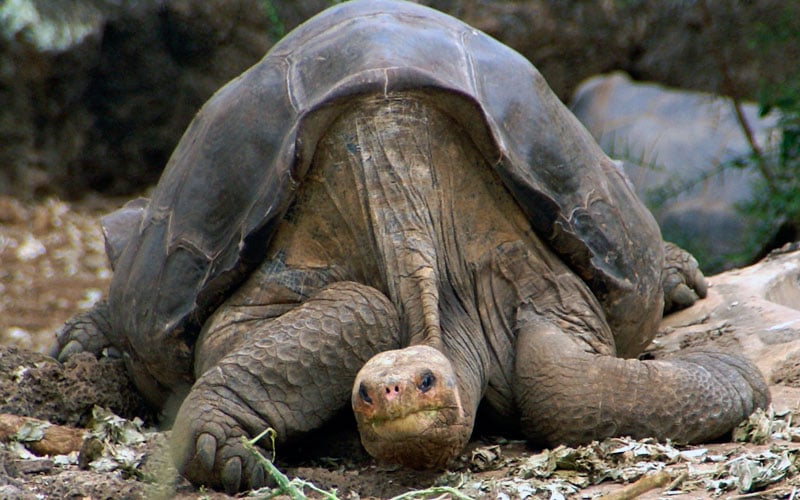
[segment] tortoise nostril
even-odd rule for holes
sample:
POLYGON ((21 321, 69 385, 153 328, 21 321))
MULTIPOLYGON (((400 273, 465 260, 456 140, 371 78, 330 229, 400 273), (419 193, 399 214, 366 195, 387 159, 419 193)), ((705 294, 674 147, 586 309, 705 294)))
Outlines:
POLYGON ((362 400, 363 401, 368 404, 372 404, 372 400, 369 395, 363 383, 359 385, 359 389, 358 392, 359 396, 362 400))

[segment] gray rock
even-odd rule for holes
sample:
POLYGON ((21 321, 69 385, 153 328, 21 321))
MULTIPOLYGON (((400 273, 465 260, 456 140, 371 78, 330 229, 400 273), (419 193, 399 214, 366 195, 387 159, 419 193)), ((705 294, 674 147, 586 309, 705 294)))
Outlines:
MULTIPOLYGON (((751 266, 729 271, 710 277, 708 296, 691 307, 667 316, 662 320, 660 335, 654 343, 656 352, 671 353, 684 349, 698 347, 713 347, 741 352, 756 363, 770 383, 800 389, 800 255, 797 244, 787 245, 751 266)), ((778 386, 772 385, 773 396, 780 399, 778 386)), ((795 392, 792 405, 796 404, 799 393, 795 392)))
MULTIPOLYGON (((637 192, 656 216, 666 240, 675 242, 692 252, 709 273, 749 262, 763 249, 749 246, 748 233, 753 223, 736 206, 753 196, 752 185, 759 174, 751 168, 734 168, 733 162, 750 154, 751 148, 735 114, 733 101, 706 93, 673 90, 656 84, 634 82, 622 72, 589 79, 580 86, 573 97, 571 108, 610 156, 623 160, 623 165, 637 192)), ((742 111, 754 134, 757 144, 768 149, 778 138, 776 134, 777 116, 771 115, 760 119, 756 105, 744 103, 742 111)))

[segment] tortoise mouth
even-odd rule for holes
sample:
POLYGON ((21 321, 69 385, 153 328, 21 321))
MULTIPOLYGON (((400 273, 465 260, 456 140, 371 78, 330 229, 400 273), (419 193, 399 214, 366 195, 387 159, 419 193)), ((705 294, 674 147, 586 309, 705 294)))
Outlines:
POLYGON ((442 424, 441 408, 428 408, 414 411, 400 416, 392 417, 375 417, 366 421, 365 424, 370 427, 377 436, 382 438, 391 437, 397 438, 401 437, 421 435, 433 427, 442 424))
POLYGON ((360 422, 359 427, 362 443, 367 451, 379 461, 400 465, 420 470, 446 467, 449 462, 459 454, 466 444, 471 433, 471 426, 466 422, 449 413, 454 408, 446 407, 435 409, 422 409, 393 418, 375 418, 360 422))

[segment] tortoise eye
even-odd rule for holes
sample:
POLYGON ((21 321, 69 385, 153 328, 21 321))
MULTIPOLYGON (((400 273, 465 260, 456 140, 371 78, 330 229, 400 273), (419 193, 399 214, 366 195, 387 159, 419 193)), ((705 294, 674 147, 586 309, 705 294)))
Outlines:
POLYGON ((423 377, 419 385, 419 389, 424 393, 431 389, 434 385, 436 380, 434 375, 430 372, 426 372, 423 377))

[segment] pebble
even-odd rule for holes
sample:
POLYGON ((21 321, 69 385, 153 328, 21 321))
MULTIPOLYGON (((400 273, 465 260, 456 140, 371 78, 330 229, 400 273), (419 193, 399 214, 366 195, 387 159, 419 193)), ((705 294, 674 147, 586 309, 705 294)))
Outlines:
POLYGON ((31 261, 45 254, 46 250, 45 246, 31 234, 27 233, 22 243, 22 244, 17 247, 16 254, 17 258, 22 261, 31 261))

